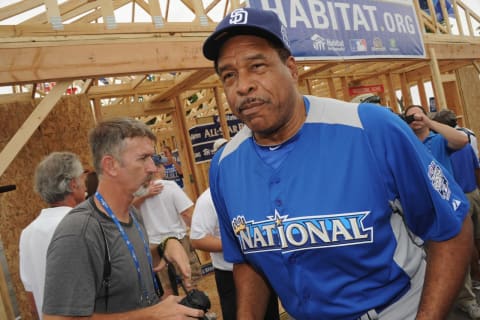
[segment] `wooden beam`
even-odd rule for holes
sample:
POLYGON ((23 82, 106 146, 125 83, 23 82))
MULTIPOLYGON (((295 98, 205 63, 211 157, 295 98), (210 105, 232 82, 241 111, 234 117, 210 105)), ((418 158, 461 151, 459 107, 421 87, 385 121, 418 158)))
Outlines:
POLYGON ((145 41, 124 41, 107 44, 103 43, 91 44, 78 44, 72 45, 57 43, 45 47, 19 48, 10 48, 0 47, 0 85, 93 78, 120 75, 142 74, 160 72, 199 69, 210 69, 210 74, 213 74, 212 63, 203 57, 201 50, 203 41, 162 41, 157 39, 145 41), (177 53, 172 56, 171 52, 177 53))
POLYGON ((1 8, 0 13, 0 21, 3 20, 10 18, 30 10, 35 8, 44 4, 44 0, 32 0, 28 1, 23 1, 15 3, 12 4, 5 7, 1 8))
POLYGON ((214 74, 214 69, 207 69, 203 70, 194 71, 187 76, 179 82, 168 89, 164 92, 158 95, 154 96, 151 100, 152 102, 157 101, 162 101, 166 100, 171 99, 175 96, 179 95, 188 88, 195 84, 200 82, 214 74))
POLYGON ((122 104, 118 104, 103 106, 100 108, 101 112, 101 118, 105 119, 115 117, 136 117, 148 115, 155 115, 163 113, 171 112, 175 107, 172 101, 168 99, 168 101, 159 102, 155 103, 145 102, 139 102, 122 104))
POLYGON ((88 93, 93 84, 94 80, 95 79, 88 79, 83 82, 81 89, 79 93, 88 93))
POLYGON ((18 130, 10 141, 9 141, 0 154, 0 176, 2 175, 19 152, 27 142, 35 131, 40 125, 59 100, 70 84, 67 80, 63 82, 60 82, 55 85, 50 92, 39 104, 33 111, 23 124, 18 130))

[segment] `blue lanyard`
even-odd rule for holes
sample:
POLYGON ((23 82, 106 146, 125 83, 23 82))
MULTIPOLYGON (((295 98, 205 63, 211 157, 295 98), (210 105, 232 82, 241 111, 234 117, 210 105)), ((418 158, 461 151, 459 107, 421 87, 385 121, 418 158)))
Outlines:
MULTIPOLYGON (((138 259, 133 246, 128 237, 124 229, 120 223, 118 219, 100 193, 96 191, 95 195, 98 200, 102 205, 109 216, 114 222, 122 237, 129 251, 135 265, 137 273, 139 283, 142 287, 143 293, 141 298, 145 297, 150 305, 152 301, 150 299, 149 295, 142 277, 139 260, 138 259)), ((155 276, 153 269, 153 265, 149 247, 141 230, 140 226, 137 221, 133 214, 129 211, 129 215, 132 219, 136 227, 143 242, 145 251, 147 256, 152 273, 152 277, 154 282, 155 291, 158 293, 160 292, 159 285, 155 276)))

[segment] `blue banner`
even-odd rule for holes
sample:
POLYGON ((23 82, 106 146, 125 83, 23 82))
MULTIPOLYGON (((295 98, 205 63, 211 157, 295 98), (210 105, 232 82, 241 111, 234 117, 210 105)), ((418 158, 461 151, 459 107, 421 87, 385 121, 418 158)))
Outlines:
POLYGON ((322 59, 390 58, 425 58, 425 52, 422 36, 412 0, 346 0, 342 1, 302 0, 249 0, 248 5, 252 7, 276 12, 288 30, 288 35, 293 55, 299 60, 322 59))
MULTIPOLYGON (((195 161, 197 164, 211 160, 214 154, 213 149, 213 145, 216 140, 223 137, 222 131, 218 116, 214 116, 213 123, 204 124, 195 126, 189 129, 189 134, 193 149, 195 161)), ((232 137, 243 127, 243 123, 234 116, 228 113, 226 116, 230 135, 232 137)))

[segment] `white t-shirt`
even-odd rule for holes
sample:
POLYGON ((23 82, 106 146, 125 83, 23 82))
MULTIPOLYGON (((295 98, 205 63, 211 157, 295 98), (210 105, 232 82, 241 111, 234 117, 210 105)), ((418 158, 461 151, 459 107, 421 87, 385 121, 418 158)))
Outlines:
MULTIPOLYGON (((197 199, 192 219, 190 234, 190 239, 201 239, 206 236, 210 235, 221 239, 217 215, 211 196, 210 190, 208 187, 197 199)), ((223 252, 210 252, 213 267, 222 270, 230 271, 234 268, 232 264, 224 260, 223 252)))
POLYGON ((140 211, 148 234, 150 243, 157 244, 161 243, 166 238, 172 236, 180 239, 185 237, 187 228, 183 219, 180 214, 194 204, 183 190, 174 181, 162 180, 156 180, 155 183, 161 183, 164 187, 162 191, 157 195, 147 198, 140 207, 140 211))
POLYGON ((42 319, 42 312, 46 263, 46 256, 47 250, 54 232, 57 226, 66 214, 73 208, 62 206, 61 207, 47 208, 42 210, 39 216, 26 227, 21 233, 19 247, 19 254, 20 276, 26 291, 32 292, 34 297, 36 306, 40 319, 42 319))

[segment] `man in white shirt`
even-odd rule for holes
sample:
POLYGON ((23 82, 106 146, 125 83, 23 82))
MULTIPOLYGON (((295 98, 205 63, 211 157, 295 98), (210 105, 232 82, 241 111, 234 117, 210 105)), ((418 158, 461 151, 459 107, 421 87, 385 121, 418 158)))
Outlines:
POLYGON ((58 224, 70 210, 85 199, 85 190, 84 171, 78 156, 69 152, 54 152, 49 155, 37 166, 35 174, 35 190, 45 202, 49 204, 49 208, 43 209, 38 217, 34 220, 22 231, 19 244, 20 276, 26 291, 32 312, 36 318, 42 319, 42 309, 45 278, 46 254, 51 238, 58 224))
MULTIPOLYGON (((155 178, 149 186, 146 194, 134 200, 134 205, 140 210, 149 238, 150 244, 155 247, 170 237, 177 238, 182 244, 190 260, 192 274, 192 287, 195 288, 201 276, 201 265, 198 257, 191 245, 187 230, 190 227, 193 210, 193 202, 178 185, 175 181, 164 180, 165 172, 164 164, 166 161, 165 157, 153 156, 154 162, 157 167, 157 172, 154 174, 155 178)), ((164 297, 177 292, 177 288, 171 286, 168 274, 168 268, 164 268, 158 273, 164 290, 164 297)))

